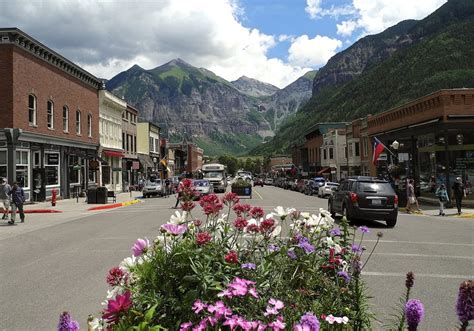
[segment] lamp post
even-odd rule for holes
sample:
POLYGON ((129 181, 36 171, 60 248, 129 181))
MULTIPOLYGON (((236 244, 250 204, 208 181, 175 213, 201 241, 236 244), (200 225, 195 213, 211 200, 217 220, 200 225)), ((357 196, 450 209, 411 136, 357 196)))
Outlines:
POLYGON ((157 170, 157 163, 158 161, 157 157, 153 157, 154 169, 153 169, 155 173, 157 170))

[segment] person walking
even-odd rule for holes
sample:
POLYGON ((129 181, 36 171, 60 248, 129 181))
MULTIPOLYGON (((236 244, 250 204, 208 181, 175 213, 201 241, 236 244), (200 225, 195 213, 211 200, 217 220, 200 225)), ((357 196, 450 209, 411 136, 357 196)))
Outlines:
POLYGON ((406 209, 407 213, 411 213, 412 211, 413 206, 416 204, 416 198, 415 194, 414 183, 413 179, 409 179, 408 181, 407 190, 407 204, 406 209))
POLYGON ((24 202, 25 200, 25 196, 23 188, 19 186, 17 182, 14 182, 13 185, 12 189, 9 191, 9 195, 11 195, 12 203, 11 208, 12 206, 12 211, 11 220, 7 223, 12 224, 14 224, 16 216, 16 215, 17 208, 20 214, 20 219, 22 223, 24 222, 25 218, 23 207, 24 202))
POLYGON ((8 182, 7 178, 2 178, 0 181, 0 202, 2 203, 3 209, 3 215, 2 220, 8 219, 8 217, 10 206, 10 196, 7 194, 11 191, 11 187, 8 183, 8 182))
POLYGON ((449 197, 447 192, 445 184, 441 184, 437 190, 435 194, 437 198, 438 197, 440 205, 439 214, 441 216, 445 216, 444 209, 444 204, 449 201, 449 197))
POLYGON ((459 216, 462 213, 461 208, 462 200, 466 195, 465 187, 460 177, 457 177, 452 187, 458 213, 459 216))
POLYGON ((174 207, 172 208, 177 209, 180 202, 180 199, 182 195, 183 186, 181 178, 180 177, 180 181, 177 189, 176 198, 176 203, 174 207))

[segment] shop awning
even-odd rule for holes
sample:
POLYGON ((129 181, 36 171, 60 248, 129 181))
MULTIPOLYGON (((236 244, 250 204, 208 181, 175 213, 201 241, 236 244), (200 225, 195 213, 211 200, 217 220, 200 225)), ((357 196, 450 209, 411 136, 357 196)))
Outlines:
POLYGON ((124 156, 124 155, 123 151, 107 150, 103 150, 102 153, 103 155, 113 157, 117 157, 119 158, 124 156))
POLYGON ((154 164, 150 156, 142 154, 138 154, 138 158, 143 167, 149 167, 153 168, 154 166, 154 164))
POLYGON ((316 173, 318 174, 316 175, 321 175, 325 173, 329 173, 331 172, 331 168, 329 167, 325 168, 324 168, 316 173))

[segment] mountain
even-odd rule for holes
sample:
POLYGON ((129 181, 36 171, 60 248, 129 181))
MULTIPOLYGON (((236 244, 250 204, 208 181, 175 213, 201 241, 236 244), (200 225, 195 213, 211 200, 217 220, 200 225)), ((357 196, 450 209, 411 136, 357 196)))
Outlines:
POLYGON ((246 153, 274 134, 275 121, 273 115, 269 116, 262 104, 268 101, 272 109, 282 118, 291 114, 306 100, 311 92, 311 86, 305 83, 311 75, 310 73, 299 79, 304 83, 297 81, 280 91, 277 87, 246 77, 242 77, 232 83, 203 68, 197 68, 180 59, 175 59, 152 70, 146 70, 136 65, 108 80, 106 87, 115 94, 124 97, 127 102, 139 109, 139 119, 158 123, 168 135, 171 141, 180 141, 184 139, 195 142, 209 155, 217 155, 228 153, 239 155, 246 153))
POLYGON ((255 97, 269 96, 273 94, 279 90, 279 88, 273 85, 256 80, 245 76, 241 76, 240 78, 236 80, 231 82, 234 87, 242 93, 255 97))
POLYGON ((317 71, 311 71, 306 73, 306 74, 284 88, 279 90, 268 98, 262 100, 259 106, 259 108, 273 129, 275 129, 287 118, 292 115, 311 98, 312 92, 313 79, 315 78, 317 71))
POLYGON ((403 104, 411 100, 444 88, 474 87, 474 49, 471 45, 474 41, 474 0, 451 0, 421 21, 405 21, 379 34, 363 38, 346 50, 336 55, 328 61, 327 65, 320 69, 313 82, 313 96, 296 114, 281 124, 274 138, 253 150, 253 154, 266 154, 287 152, 292 143, 304 141, 301 133, 316 123, 326 121, 348 121, 370 114, 375 114, 403 104))

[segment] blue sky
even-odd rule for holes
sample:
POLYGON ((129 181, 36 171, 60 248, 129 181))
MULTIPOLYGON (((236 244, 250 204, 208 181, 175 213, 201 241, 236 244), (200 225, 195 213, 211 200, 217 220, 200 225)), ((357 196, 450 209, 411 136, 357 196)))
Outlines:
POLYGON ((243 75, 267 82, 282 88, 309 71, 324 66, 331 57, 348 47, 364 35, 379 33, 404 19, 423 19, 448 0, 205 0, 20 0, 12 1, 0 0, 0 27, 18 27, 38 40, 81 66, 98 77, 109 79, 136 64, 146 69, 152 69, 176 58, 180 58, 197 67, 203 67, 230 81, 243 75))

